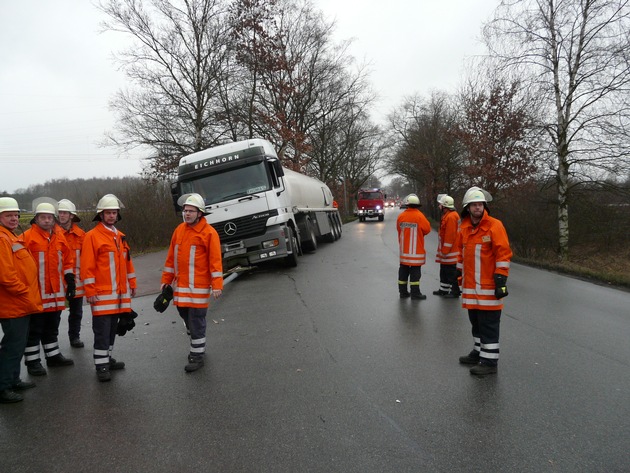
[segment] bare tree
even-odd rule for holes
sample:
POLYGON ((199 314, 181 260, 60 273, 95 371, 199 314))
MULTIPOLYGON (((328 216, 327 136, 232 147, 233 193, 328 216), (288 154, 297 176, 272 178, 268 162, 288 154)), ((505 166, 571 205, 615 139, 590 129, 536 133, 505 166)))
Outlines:
POLYGON ((135 0, 110 0, 99 3, 99 8, 110 18, 102 24, 105 29, 126 33, 133 38, 133 45, 127 50, 120 53, 117 58, 134 88, 118 91, 110 105, 118 113, 117 132, 109 135, 107 142, 126 150, 139 146, 149 149, 152 173, 157 176, 168 176, 176 167, 180 157, 220 142, 229 132, 219 118, 222 112, 221 103, 214 97, 221 97, 217 76, 221 73, 227 47, 225 27, 221 21, 224 10, 221 0, 150 0, 143 2, 135 0))
MULTIPOLYGON (((357 138, 355 120, 363 126, 371 98, 367 85, 367 73, 360 67, 356 72, 350 69, 354 62, 347 52, 347 44, 336 45, 330 37, 335 24, 327 23, 309 0, 135 0, 103 0, 99 7, 109 18, 104 28, 126 33, 135 40, 133 47, 119 55, 118 59, 135 89, 118 92, 111 105, 119 114, 117 133, 110 134, 108 143, 127 149, 137 146, 146 146, 151 152, 151 176, 166 177, 176 169, 179 158, 187 154, 229 141, 258 137, 267 139, 274 144, 284 164, 298 171, 315 172, 323 179, 335 181, 339 162, 347 156, 343 150, 355 145, 357 138), (345 138, 353 142, 341 144, 340 154, 330 154, 331 148, 317 148, 323 129, 331 125, 346 131, 345 138)), ((343 133, 337 133, 337 139, 344 137, 343 133)))
POLYGON ((602 181, 607 177, 621 174, 629 167, 628 150, 628 88, 630 84, 629 52, 630 48, 629 0, 504 0, 497 9, 493 20, 486 25, 484 32, 487 44, 494 58, 498 59, 502 67, 519 75, 531 92, 539 96, 546 112, 539 126, 549 137, 547 154, 552 157, 548 164, 557 185, 558 204, 559 254, 561 260, 567 260, 569 249, 569 198, 572 188, 588 182, 602 181))
POLYGON ((436 194, 444 192, 450 193, 462 185, 463 178, 462 169, 463 150, 457 136, 458 117, 450 96, 434 91, 428 101, 416 96, 405 99, 404 103, 389 116, 389 134, 393 152, 388 158, 388 171, 404 177, 423 195, 425 203, 434 203, 436 194))

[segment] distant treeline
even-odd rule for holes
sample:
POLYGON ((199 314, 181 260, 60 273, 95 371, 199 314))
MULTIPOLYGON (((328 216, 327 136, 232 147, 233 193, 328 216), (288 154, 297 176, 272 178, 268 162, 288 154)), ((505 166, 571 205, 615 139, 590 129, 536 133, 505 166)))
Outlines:
MULTIPOLYGON (((105 194, 115 194, 123 203, 125 207, 121 211, 122 220, 116 226, 127 235, 133 251, 143 251, 168 245, 174 228, 181 222, 175 212, 169 184, 163 181, 152 181, 137 177, 120 178, 60 179, 48 181, 43 184, 34 185, 13 194, 2 193, 2 195, 10 195, 17 200, 21 209, 31 213, 33 200, 39 197, 49 197, 56 200, 69 199, 76 205, 81 221, 78 225, 87 231, 93 227, 93 219, 97 202, 105 194)), ((22 230, 27 229, 28 221, 22 224, 22 230)))

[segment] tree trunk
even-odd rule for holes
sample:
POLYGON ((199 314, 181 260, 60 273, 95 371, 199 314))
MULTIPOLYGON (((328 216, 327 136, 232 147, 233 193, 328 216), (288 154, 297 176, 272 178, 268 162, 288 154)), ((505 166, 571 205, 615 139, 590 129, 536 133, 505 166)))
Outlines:
POLYGON ((569 246, 569 217, 568 194, 568 177, 569 165, 567 161, 567 155, 559 155, 559 163, 557 176, 558 190, 558 218, 559 240, 559 255, 560 261, 565 262, 568 260, 569 246))

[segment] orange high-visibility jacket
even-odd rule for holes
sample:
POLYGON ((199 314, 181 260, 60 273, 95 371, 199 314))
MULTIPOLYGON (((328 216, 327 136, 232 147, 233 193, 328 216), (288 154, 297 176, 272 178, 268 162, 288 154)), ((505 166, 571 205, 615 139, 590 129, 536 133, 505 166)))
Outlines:
POLYGON ((180 224, 174 231, 169 248, 161 280, 162 284, 174 285, 174 305, 181 307, 204 308, 209 307, 209 297, 212 290, 221 290, 223 286, 222 255, 219 237, 216 230, 202 217, 195 225, 191 226, 185 223, 180 224))
POLYGON ((75 265, 74 269, 76 289, 75 297, 82 297, 84 294, 84 288, 80 273, 80 258, 83 241, 86 232, 74 223, 72 223, 70 229, 66 230, 61 227, 59 227, 63 233, 69 245, 75 256, 75 265))
POLYGON ((424 246, 424 236, 430 232, 431 228, 429 222, 420 210, 413 208, 408 208, 397 217, 397 227, 399 246, 399 257, 400 264, 411 266, 420 266, 425 264, 426 260, 426 254, 424 246))
POLYGON ((131 312, 131 297, 130 290, 136 287, 136 276, 130 253, 130 249, 124 234, 116 229, 109 229, 100 221, 94 228, 85 234, 81 254, 81 276, 84 285, 85 297, 97 296, 98 300, 91 304, 92 316, 110 315, 131 312))
POLYGON ((457 236, 459 224, 459 216, 457 212, 453 210, 449 210, 442 215, 438 239, 438 248, 435 262, 441 264, 452 265, 456 265, 458 261, 458 251, 456 247, 457 236))
POLYGON ((22 243, 18 241, 18 237, 5 227, 0 226, 0 274, 0 318, 16 318, 43 312, 43 308, 38 283, 38 273, 35 261, 29 251, 22 243))
POLYGON ((64 236, 55 226, 50 234, 42 229, 38 225, 34 224, 19 237, 19 241, 23 243, 33 256, 36 262, 38 269, 39 288, 43 306, 43 312, 52 312, 65 309, 65 286, 64 275, 73 273, 74 263, 74 256, 64 236))
POLYGON ((462 304, 465 309, 498 310, 503 308, 502 299, 496 299, 494 292, 495 288, 494 273, 508 276, 512 254, 509 243, 507 233, 501 221, 489 216, 486 210, 477 227, 473 227, 469 216, 462 219, 458 236, 457 245, 460 252, 457 268, 462 270, 462 304))

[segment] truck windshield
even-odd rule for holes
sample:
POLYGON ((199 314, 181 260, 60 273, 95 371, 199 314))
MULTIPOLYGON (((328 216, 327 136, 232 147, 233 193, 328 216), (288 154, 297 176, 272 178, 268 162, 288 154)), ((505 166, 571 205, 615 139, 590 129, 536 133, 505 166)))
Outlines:
POLYGON ((204 198, 207 205, 270 190, 270 184, 264 161, 235 168, 226 169, 220 172, 203 176, 191 181, 186 181, 182 182, 182 193, 190 193, 194 192, 199 194, 204 198))
POLYGON ((370 200, 381 199, 383 198, 381 193, 377 192, 363 192, 359 194, 359 199, 362 200, 370 200))

